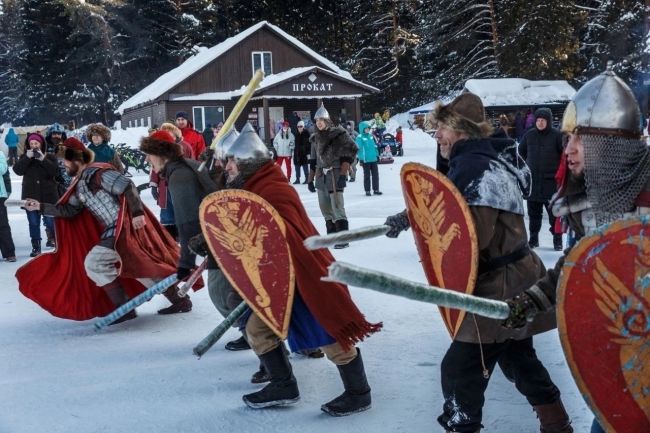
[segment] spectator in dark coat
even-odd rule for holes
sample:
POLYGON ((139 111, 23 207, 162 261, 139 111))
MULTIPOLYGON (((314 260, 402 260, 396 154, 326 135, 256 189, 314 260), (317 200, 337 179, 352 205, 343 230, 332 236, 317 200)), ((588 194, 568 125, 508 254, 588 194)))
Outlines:
POLYGON ((3 152, 0 152, 0 175, 2 175, 2 179, 0 179, 0 250, 3 260, 9 262, 16 262, 15 248, 8 219, 7 209, 5 203, 11 192, 11 180, 8 171, 8 166, 7 161, 3 152))
POLYGON ((539 246, 538 234, 541 228, 542 215, 544 207, 548 215, 550 230, 553 235, 554 249, 562 251, 562 233, 554 233, 555 219, 549 207, 550 199, 557 189, 555 177, 563 152, 562 133, 551 126, 552 116, 551 110, 547 108, 540 108, 535 111, 535 127, 531 129, 525 134, 519 147, 519 152, 530 168, 532 176, 532 191, 527 203, 529 217, 530 247, 534 248, 539 246))
POLYGON ((203 130, 202 134, 204 142, 206 146, 210 146, 215 135, 214 130, 211 124, 207 124, 205 129, 203 130))
MULTIPOLYGON (((59 172, 56 157, 51 153, 44 153, 45 139, 39 134, 31 134, 26 138, 25 151, 13 168, 14 172, 23 177, 21 200, 30 199, 36 200, 42 203, 54 204, 58 201, 59 195, 57 189, 57 183, 55 179, 59 172)), ((31 258, 41 254, 41 238, 40 225, 41 215, 39 211, 26 211, 32 247, 31 258)), ((48 240, 46 246, 54 248, 54 218, 43 215, 43 220, 48 240)))
POLYGON ((295 139, 294 156, 293 154, 296 176, 296 180, 292 183, 299 184, 300 182, 300 171, 302 170, 305 177, 304 184, 308 184, 309 172, 309 157, 311 150, 311 145, 309 140, 310 136, 309 132, 306 130, 304 121, 298 121, 296 126, 297 132, 295 139))

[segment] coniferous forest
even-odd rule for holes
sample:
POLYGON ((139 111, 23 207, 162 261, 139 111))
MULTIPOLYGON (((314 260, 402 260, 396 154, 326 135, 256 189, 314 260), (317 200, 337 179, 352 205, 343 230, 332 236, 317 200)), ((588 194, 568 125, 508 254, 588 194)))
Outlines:
POLYGON ((264 19, 280 27, 361 80, 383 91, 365 99, 364 105, 398 112, 459 90, 468 78, 518 77, 532 79, 566 79, 576 87, 603 70, 608 59, 614 61, 614 70, 636 90, 645 112, 644 83, 650 78, 648 60, 650 55, 647 17, 650 3, 642 0, 576 0, 572 2, 540 0, 377 0, 368 3, 357 0, 255 0, 0 0, 0 120, 21 124, 43 124, 62 119, 73 119, 79 124, 97 121, 109 123, 115 120, 114 110, 120 103, 194 53, 199 46, 212 46, 264 19))

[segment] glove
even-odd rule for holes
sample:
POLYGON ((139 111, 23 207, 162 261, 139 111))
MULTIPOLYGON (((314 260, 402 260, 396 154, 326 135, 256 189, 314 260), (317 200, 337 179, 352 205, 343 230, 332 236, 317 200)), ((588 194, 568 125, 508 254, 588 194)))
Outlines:
POLYGON ((541 310, 533 298, 528 293, 524 292, 510 299, 506 300, 507 303, 510 308, 510 313, 507 319, 503 322, 502 326, 509 329, 515 329, 524 327, 527 323, 532 321, 535 315, 541 311, 541 310))
POLYGON ((183 267, 178 267, 177 270, 177 274, 176 276, 179 281, 183 281, 184 280, 191 274, 191 270, 187 268, 183 267))
POLYGON ((156 202, 158 201, 159 197, 159 192, 158 187, 154 186, 151 187, 151 192, 152 196, 156 202))
POLYGON ((346 187, 347 177, 346 175, 339 175, 336 185, 336 189, 338 190, 342 190, 346 187))
POLYGON ((213 150, 209 147, 208 147, 200 154, 199 159, 201 161, 208 161, 212 160, 214 154, 214 150, 213 150))
POLYGON ((309 181, 311 182, 308 182, 308 190, 313 193, 317 192, 313 181, 309 181))
POLYGON ((387 218, 384 224, 391 227, 389 231, 386 234, 387 237, 392 238, 397 238, 401 232, 410 228, 410 223, 407 215, 406 210, 400 213, 387 217, 387 218))
POLYGON ((189 239, 188 243, 188 247, 193 253, 198 255, 204 257, 209 254, 208 246, 203 235, 201 233, 189 239))

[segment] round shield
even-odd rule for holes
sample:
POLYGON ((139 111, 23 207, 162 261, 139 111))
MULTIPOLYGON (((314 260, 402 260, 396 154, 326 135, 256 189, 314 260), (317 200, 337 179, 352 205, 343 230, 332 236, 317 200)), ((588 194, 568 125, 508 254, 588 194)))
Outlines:
POLYGON ((282 339, 287 337, 294 292, 294 272, 288 243, 285 236, 286 229, 283 220, 275 209, 260 196, 244 190, 230 189, 212 193, 202 201, 199 213, 203 234, 215 259, 230 282, 254 312, 282 339))
POLYGON ((650 432, 650 219, 645 217, 617 221, 605 227, 595 234, 581 240, 566 258, 558 291, 557 319, 562 345, 569 365, 580 391, 606 431, 632 433, 650 432))
MULTIPOLYGON (((422 266, 429 284, 463 293, 471 294, 475 288, 478 266, 478 244, 476 232, 470 210, 462 195, 449 179, 437 170, 418 163, 407 163, 402 167, 401 174, 402 189, 405 199, 409 219, 422 266)), ((452 338, 456 336, 466 311, 443 307, 439 307, 444 322, 452 338)))

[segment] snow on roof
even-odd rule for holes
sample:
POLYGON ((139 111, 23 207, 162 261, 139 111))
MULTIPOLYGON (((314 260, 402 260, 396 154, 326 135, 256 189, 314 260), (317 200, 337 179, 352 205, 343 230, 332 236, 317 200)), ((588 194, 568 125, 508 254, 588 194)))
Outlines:
MULTIPOLYGON (((378 89, 354 79, 348 74, 341 74, 327 70, 317 66, 307 66, 294 68, 279 73, 266 76, 260 83, 256 91, 257 92, 273 86, 282 82, 303 74, 310 71, 315 70, 321 71, 341 78, 347 81, 353 82, 361 86, 373 89, 378 91, 378 89)), ((209 100, 226 100, 235 97, 241 96, 247 86, 242 86, 240 89, 227 92, 213 92, 198 94, 179 96, 170 99, 176 101, 209 100)))
MULTIPOLYGON (((574 88, 564 80, 546 80, 534 81, 517 78, 503 78, 501 79, 470 79, 465 84, 465 90, 477 94, 486 107, 511 106, 531 106, 555 103, 563 103, 571 99, 576 92, 574 88)), ((419 107, 409 110, 410 115, 429 112, 434 108, 435 100, 419 107)), ((448 103, 444 98, 443 102, 448 103)))
POLYGON ((179 66, 164 74, 120 105, 115 112, 121 114, 127 109, 153 100, 179 84, 184 80, 218 58, 253 33, 265 26, 269 27, 303 51, 331 69, 339 75, 353 81, 352 75, 348 72, 341 69, 333 63, 311 49, 294 37, 285 32, 280 28, 265 21, 262 21, 208 49, 204 49, 188 59, 179 66))
POLYGON ((465 84, 465 89, 478 95, 482 100, 485 106, 511 106, 534 105, 553 103, 561 103, 570 100, 576 92, 575 89, 564 80, 540 81, 534 81, 517 78, 504 78, 500 79, 470 79, 465 84))

